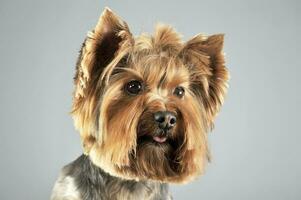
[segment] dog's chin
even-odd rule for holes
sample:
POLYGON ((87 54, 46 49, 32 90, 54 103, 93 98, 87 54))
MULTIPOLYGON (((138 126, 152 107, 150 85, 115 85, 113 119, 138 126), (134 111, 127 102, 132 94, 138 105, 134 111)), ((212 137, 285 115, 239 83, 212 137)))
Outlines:
POLYGON ((141 180, 150 180, 162 182, 177 183, 185 181, 190 179, 189 169, 186 165, 187 160, 182 160, 181 153, 183 146, 184 145, 180 142, 184 140, 181 138, 166 137, 155 135, 146 134, 144 135, 140 135, 137 139, 137 143, 135 151, 129 155, 129 164, 120 166, 114 165, 114 167, 105 163, 100 163, 99 166, 103 168, 107 172, 115 176, 120 177, 124 179, 140 181, 141 180))
POLYGON ((175 156, 176 148, 173 143, 174 143, 171 138, 162 136, 157 136, 145 135, 140 137, 139 136, 137 143, 136 156, 131 158, 131 167, 138 175, 147 179, 158 180, 162 181, 169 177, 177 176, 177 164, 175 161, 175 156))
POLYGON ((156 162, 160 160, 162 161, 166 159, 171 160, 172 160, 173 153, 175 149, 174 148, 172 144, 172 140, 170 138, 162 136, 143 136, 138 139, 137 147, 138 159, 147 155, 148 158, 150 162, 156 162))

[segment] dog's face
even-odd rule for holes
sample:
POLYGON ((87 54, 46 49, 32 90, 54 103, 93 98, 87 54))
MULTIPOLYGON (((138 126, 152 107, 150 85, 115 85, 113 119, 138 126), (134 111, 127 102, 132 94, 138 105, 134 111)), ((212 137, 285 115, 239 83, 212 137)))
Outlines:
POLYGON ((222 53, 223 35, 216 35, 208 37, 199 35, 185 43, 181 41, 179 36, 170 26, 157 26, 154 36, 144 35, 134 38, 131 34, 126 23, 108 9, 106 8, 94 30, 89 34, 84 43, 78 60, 75 81, 76 87, 74 95, 73 114, 76 126, 80 132, 85 152, 89 155, 92 161, 107 172, 113 175, 128 179, 149 179, 167 182, 183 182, 188 181, 203 172, 204 166, 209 157, 207 142, 207 133, 212 125, 213 120, 221 105, 226 91, 228 76, 222 53))

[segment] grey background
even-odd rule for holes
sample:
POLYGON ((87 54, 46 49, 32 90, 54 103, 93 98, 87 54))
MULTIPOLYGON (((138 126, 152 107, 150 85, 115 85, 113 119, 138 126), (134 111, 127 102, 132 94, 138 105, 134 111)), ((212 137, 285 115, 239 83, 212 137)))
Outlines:
POLYGON ((171 24, 187 39, 200 32, 211 34, 216 33, 226 33, 225 48, 228 67, 231 73, 230 89, 224 106, 217 119, 215 129, 210 135, 210 143, 213 159, 204 176, 195 181, 184 186, 175 185, 171 187, 175 199, 236 200, 253 199, 260 200, 301 199, 301 160, 300 105, 301 101, 300 88, 301 82, 298 77, 301 72, 300 51, 300 1, 263 1, 257 0, 241 1, 237 0, 217 1, 165 1, 161 0, 143 1, 139 0, 107 1, 84 1, 0 0, 0 154, 0 200, 35 200, 48 199, 53 185, 61 167, 76 158, 81 152, 79 136, 74 129, 72 120, 69 114, 73 87, 72 82, 75 62, 80 45, 88 30, 92 29, 104 7, 108 6, 125 19, 134 34, 152 31, 155 23, 159 21, 171 24))

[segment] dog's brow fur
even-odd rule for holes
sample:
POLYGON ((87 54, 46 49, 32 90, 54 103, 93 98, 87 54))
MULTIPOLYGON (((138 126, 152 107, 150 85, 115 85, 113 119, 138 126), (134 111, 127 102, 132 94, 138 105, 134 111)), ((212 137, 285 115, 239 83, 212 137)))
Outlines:
MULTIPOLYGON (((76 68, 72 113, 75 125, 80 134, 85 155, 68 166, 68 172, 63 177, 69 176, 78 187, 83 186, 79 191, 81 197, 88 196, 87 192, 92 192, 91 197, 96 198, 100 190, 108 197, 115 186, 118 191, 123 191, 122 195, 136 199, 166 199, 168 193, 163 183, 184 183, 192 180, 204 172, 205 166, 210 157, 207 141, 207 134, 213 126, 213 122, 224 100, 229 76, 224 61, 224 56, 222 51, 224 38, 222 34, 207 36, 200 34, 183 43, 180 35, 170 26, 161 24, 157 25, 153 34, 145 34, 135 37, 131 34, 127 24, 119 17, 107 8, 100 18, 94 30, 89 33, 82 46, 76 68), (176 124, 168 133, 167 142, 158 144, 152 139, 161 133, 154 119, 154 113, 165 112, 172 113, 176 118, 176 124), (135 95, 128 93, 126 87, 129 82, 134 80, 138 81, 141 86, 141 91, 135 95), (90 181, 97 173, 101 179, 113 180, 112 185, 95 184, 90 181), (136 190, 131 191, 126 189, 128 184, 139 183, 136 190), (154 189, 148 194, 142 184, 148 185, 154 189), (183 89, 183 96, 178 96, 175 92, 178 87, 183 89), (84 184, 76 182, 82 178, 89 183, 84 184), (90 170, 90 175, 84 176, 84 170, 90 170), (88 189, 90 183, 94 186, 95 190, 88 189), (139 190, 144 197, 138 195, 139 190)), ((117 195, 108 199, 123 199, 117 195)))

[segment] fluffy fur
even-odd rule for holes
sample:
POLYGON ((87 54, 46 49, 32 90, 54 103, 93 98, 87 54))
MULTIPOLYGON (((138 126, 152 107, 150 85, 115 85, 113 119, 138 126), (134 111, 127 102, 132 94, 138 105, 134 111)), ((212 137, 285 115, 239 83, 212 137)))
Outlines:
POLYGON ((228 73, 224 63, 223 49, 223 34, 208 36, 200 34, 186 42, 182 41, 178 33, 168 25, 158 25, 153 35, 143 34, 137 37, 133 37, 126 23, 109 9, 105 9, 93 31, 89 32, 82 46, 76 67, 75 86, 72 115, 77 129, 80 133, 85 154, 94 165, 113 177, 117 177, 121 180, 145 181, 149 180, 163 183, 183 183, 191 180, 204 172, 204 168, 209 158, 209 152, 207 142, 207 133, 212 128, 214 119, 222 104, 227 89, 228 73), (152 115, 159 111, 170 111, 177 116, 177 124, 169 133, 167 141, 163 143, 155 143, 152 139, 159 131, 152 115), (143 91, 137 95, 130 95, 124 91, 125 85, 132 80, 137 80, 143 83, 143 91), (185 89, 185 95, 180 98, 174 94, 174 89, 179 86, 185 89))

